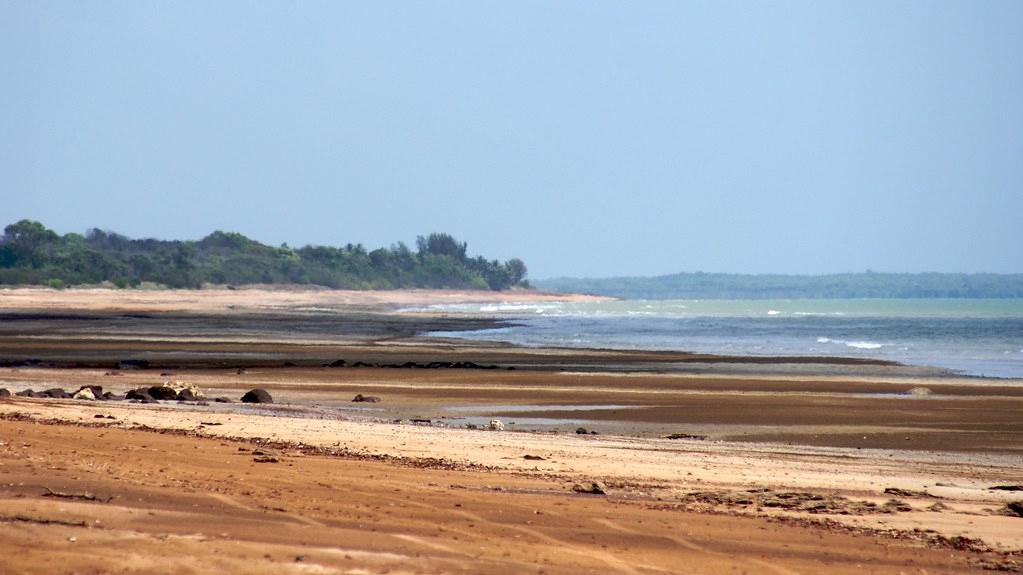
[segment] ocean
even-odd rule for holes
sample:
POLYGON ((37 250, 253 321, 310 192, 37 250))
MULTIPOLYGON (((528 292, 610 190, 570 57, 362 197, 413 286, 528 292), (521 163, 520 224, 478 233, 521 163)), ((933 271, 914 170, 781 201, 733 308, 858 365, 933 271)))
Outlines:
POLYGON ((731 355, 779 355, 834 356, 883 359, 907 364, 946 368, 964 375, 1023 379, 1023 299, 797 299, 789 300, 622 300, 598 302, 562 302, 436 305, 417 310, 485 316, 513 321, 512 327, 468 332, 438 332, 431 335, 503 342, 532 347, 549 346, 624 349, 672 350, 731 355))

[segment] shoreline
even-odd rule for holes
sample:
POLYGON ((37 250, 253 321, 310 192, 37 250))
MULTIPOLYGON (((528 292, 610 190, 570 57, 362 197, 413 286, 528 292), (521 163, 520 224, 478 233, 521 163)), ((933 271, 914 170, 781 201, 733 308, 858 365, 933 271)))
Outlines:
POLYGON ((0 397, 0 463, 8 480, 0 486, 0 553, 22 552, 24 572, 38 572, 42 556, 65 568, 150 572, 158 565, 198 572, 299 573, 304 565, 327 573, 366 570, 515 573, 543 569, 551 573, 677 571, 681 556, 705 572, 860 573, 865 563, 881 574, 926 568, 929 572, 971 573, 1023 567, 1023 520, 1004 511, 1020 494, 991 487, 1016 487, 1023 460, 1023 386, 903 366, 800 358, 731 358, 674 352, 519 347, 415 336, 425 327, 487 325, 488 319, 396 314, 391 303, 229 291, 207 302, 195 292, 109 299, 105 291, 54 300, 43 289, 0 311, 0 360, 40 362, 0 367, 0 387, 15 391, 96 386, 115 393, 177 381, 234 403, 104 401, 0 397), (192 565, 152 544, 126 564, 123 541, 154 542, 170 538, 207 564, 192 565), (257 387, 273 395, 272 405, 238 404, 240 395, 257 387), (380 398, 377 403, 353 403, 356 393, 380 398), (604 495, 577 493, 598 482, 604 495))

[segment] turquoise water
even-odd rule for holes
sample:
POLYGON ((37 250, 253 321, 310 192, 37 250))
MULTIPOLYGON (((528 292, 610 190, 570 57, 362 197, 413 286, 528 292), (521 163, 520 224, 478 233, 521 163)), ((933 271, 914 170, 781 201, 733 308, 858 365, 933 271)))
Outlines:
POLYGON ((437 305, 422 309, 452 313, 489 316, 512 320, 516 325, 501 329, 437 334, 531 346, 552 346, 674 350, 739 355, 797 355, 865 357, 947 368, 966 375, 1023 378, 1023 300, 1017 299, 869 299, 815 300, 622 300, 602 302, 565 302, 437 305))

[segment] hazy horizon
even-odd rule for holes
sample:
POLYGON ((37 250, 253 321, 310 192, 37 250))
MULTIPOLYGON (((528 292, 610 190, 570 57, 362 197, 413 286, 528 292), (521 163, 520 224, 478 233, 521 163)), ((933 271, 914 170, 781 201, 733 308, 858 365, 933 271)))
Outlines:
POLYGON ((452 234, 489 259, 523 258, 531 278, 656 276, 685 272, 820 274, 854 272, 1023 272, 1023 185, 1023 2, 702 3, 301 3, 12 2, 0 5, 0 72, 9 84, 0 94, 0 222, 5 225, 27 217, 65 234, 95 227, 138 238, 198 239, 215 230, 236 231, 265 244, 387 246, 436 231, 452 234))

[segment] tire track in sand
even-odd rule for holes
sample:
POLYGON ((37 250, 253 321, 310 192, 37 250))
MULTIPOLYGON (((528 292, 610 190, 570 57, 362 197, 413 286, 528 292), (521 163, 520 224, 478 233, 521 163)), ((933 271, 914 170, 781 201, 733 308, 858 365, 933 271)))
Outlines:
MULTIPOLYGON (((701 553, 722 557, 735 558, 732 554, 711 550, 680 536, 672 535, 657 535, 654 537, 659 537, 668 539, 682 547, 701 553)), ((748 557, 744 560, 760 566, 780 575, 801 575, 797 572, 765 560, 748 557)), ((607 519, 598 519, 597 522, 609 528, 628 534, 644 536, 651 536, 649 534, 626 528, 607 519)))

